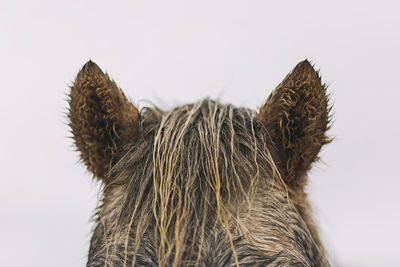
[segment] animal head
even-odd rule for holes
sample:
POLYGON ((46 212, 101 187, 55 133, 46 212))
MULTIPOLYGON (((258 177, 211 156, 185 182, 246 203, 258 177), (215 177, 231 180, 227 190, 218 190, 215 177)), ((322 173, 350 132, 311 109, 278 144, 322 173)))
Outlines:
POLYGON ((304 189, 307 181, 307 173, 315 161, 322 146, 330 141, 326 134, 330 119, 327 93, 319 75, 308 61, 300 62, 276 88, 257 112, 207 99, 166 111, 153 107, 144 108, 140 111, 130 102, 116 83, 93 62, 89 60, 80 71, 71 89, 69 104, 69 119, 75 144, 83 162, 94 177, 103 183, 103 197, 96 216, 97 226, 94 231, 89 252, 88 266, 267 266, 324 266, 329 265, 310 214, 310 209, 304 189))

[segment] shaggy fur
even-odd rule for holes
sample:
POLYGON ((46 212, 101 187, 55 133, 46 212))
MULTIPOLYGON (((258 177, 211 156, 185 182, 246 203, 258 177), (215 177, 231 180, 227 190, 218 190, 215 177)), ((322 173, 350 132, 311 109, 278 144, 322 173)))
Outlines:
POLYGON ((325 135, 330 121, 328 103, 328 97, 326 93, 326 86, 322 84, 318 74, 309 63, 308 61, 304 61, 296 66, 292 72, 283 80, 269 97, 266 102, 261 108, 257 117, 271 133, 281 156, 287 166, 283 166, 285 181, 293 186, 298 186, 301 190, 306 183, 306 173, 310 168, 312 163, 317 160, 317 155, 323 145, 332 141, 325 135))
POLYGON ((70 102, 70 107, 69 111, 70 125, 75 141, 76 146, 81 153, 81 158, 91 172, 97 177, 101 179, 107 179, 107 174, 115 160, 114 156, 120 147, 139 133, 139 112, 127 99, 123 93, 109 77, 94 63, 90 61, 81 69, 71 89, 69 104, 70 102))
POLYGON ((87 266, 297 266, 329 266, 310 214, 310 208, 305 195, 306 172, 315 160, 322 145, 328 142, 325 132, 328 127, 329 112, 325 87, 321 85, 319 76, 308 62, 304 61, 299 64, 269 98, 258 114, 248 109, 226 105, 207 99, 164 112, 156 108, 144 108, 139 114, 134 106, 127 101, 122 92, 94 63, 88 62, 78 75, 71 92, 70 107, 70 123, 77 147, 85 164, 104 184, 104 195, 97 218, 98 223, 92 238, 87 266))

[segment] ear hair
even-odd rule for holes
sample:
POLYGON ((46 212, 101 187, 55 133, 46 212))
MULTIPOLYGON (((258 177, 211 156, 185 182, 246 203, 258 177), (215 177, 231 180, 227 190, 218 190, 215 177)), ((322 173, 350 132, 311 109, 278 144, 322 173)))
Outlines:
POLYGON ((328 96, 326 92, 326 86, 322 84, 318 73, 309 62, 306 60, 297 65, 276 88, 268 98, 266 102, 261 108, 257 116, 271 135, 283 164, 283 168, 286 172, 284 176, 287 184, 292 187, 298 187, 303 188, 306 183, 306 173, 311 167, 312 163, 318 159, 317 155, 323 145, 331 141, 326 135, 330 120, 330 108, 328 105, 328 96))
POLYGON ((116 152, 127 142, 139 134, 139 112, 135 106, 128 101, 122 90, 117 87, 116 83, 105 74, 101 70, 95 63, 89 61, 83 67, 78 74, 72 87, 69 97, 69 119, 74 141, 76 146, 80 153, 82 160, 90 171, 97 177, 107 182, 107 174, 115 160, 116 152))

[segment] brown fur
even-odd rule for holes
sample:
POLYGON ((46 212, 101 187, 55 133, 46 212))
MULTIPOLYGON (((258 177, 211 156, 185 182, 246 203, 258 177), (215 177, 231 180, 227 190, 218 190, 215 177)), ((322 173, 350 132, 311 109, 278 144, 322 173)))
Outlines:
POLYGON ((71 89, 70 98, 70 108, 69 112, 70 124, 77 148, 81 153, 81 158, 91 172, 97 177, 101 179, 106 179, 108 172, 115 161, 114 156, 117 150, 124 144, 138 134, 139 130, 139 111, 128 101, 123 93, 111 79, 105 74, 101 70, 94 62, 88 61, 79 73, 71 89))
POLYGON ((303 61, 297 65, 289 75, 280 83, 261 108, 257 117, 269 131, 276 143, 277 149, 286 164, 284 176, 287 183, 292 187, 298 187, 303 188, 306 182, 306 172, 310 169, 311 165, 316 159, 322 145, 329 143, 330 139, 325 135, 329 124, 329 116, 328 97, 326 93, 326 86, 322 84, 319 76, 308 61, 303 61))
POLYGON ((93 235, 89 255, 88 266, 231 266, 239 265, 258 266, 329 266, 310 213, 310 208, 304 192, 306 173, 316 159, 321 146, 329 141, 324 132, 328 129, 329 112, 325 87, 309 62, 305 61, 298 64, 268 99, 258 114, 250 110, 226 105, 207 99, 164 112, 156 108, 145 108, 139 113, 118 88, 94 63, 88 62, 79 73, 71 91, 70 110, 71 127, 77 147, 88 169, 104 182, 104 197, 98 213, 98 224, 93 235))

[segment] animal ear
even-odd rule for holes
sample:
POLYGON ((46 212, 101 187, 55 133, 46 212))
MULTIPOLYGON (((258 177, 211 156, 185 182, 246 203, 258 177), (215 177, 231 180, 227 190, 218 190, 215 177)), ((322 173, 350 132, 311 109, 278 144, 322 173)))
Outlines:
POLYGON ((326 135, 330 119, 326 86, 322 84, 318 73, 309 62, 306 60, 297 65, 276 88, 268 98, 266 102, 261 108, 257 116, 270 134, 280 157, 282 161, 283 168, 286 172, 283 178, 290 187, 303 188, 306 183, 306 173, 311 167, 312 163, 318 159, 318 154, 322 146, 332 141, 326 135))
POLYGON ((101 69, 93 62, 89 61, 83 67, 78 74, 73 84, 69 97, 69 119, 75 144, 80 153, 81 158, 89 170, 98 178, 107 183, 107 174, 111 167, 116 161, 116 153, 123 145, 136 136, 139 132, 139 113, 136 107, 130 103, 122 91, 108 75, 103 73, 101 69))

